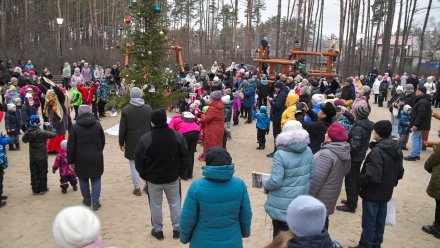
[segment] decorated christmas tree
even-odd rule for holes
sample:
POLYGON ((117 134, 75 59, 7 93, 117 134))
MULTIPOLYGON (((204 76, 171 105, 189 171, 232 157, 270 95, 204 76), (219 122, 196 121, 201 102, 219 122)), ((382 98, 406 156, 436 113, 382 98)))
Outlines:
MULTIPOLYGON (((177 74, 172 74, 166 67, 174 64, 167 59, 170 51, 171 43, 167 36, 167 16, 163 8, 167 6, 167 0, 132 0, 130 7, 130 16, 126 17, 124 21, 126 35, 124 37, 125 49, 129 58, 129 66, 124 69, 121 74, 125 81, 126 88, 134 85, 143 89, 145 102, 155 108, 169 106, 184 95, 180 92, 172 89, 173 85, 172 80, 177 74)), ((129 96, 128 94, 118 99, 119 108, 129 103, 129 96)))

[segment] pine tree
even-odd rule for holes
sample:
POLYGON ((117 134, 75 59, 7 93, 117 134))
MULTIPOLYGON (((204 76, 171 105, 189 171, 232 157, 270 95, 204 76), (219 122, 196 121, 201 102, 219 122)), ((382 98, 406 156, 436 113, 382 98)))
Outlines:
MULTIPOLYGON (((167 6, 167 0, 140 0, 132 1, 130 9, 131 11, 130 19, 125 23, 127 36, 125 44, 126 51, 130 54, 129 67, 122 71, 122 76, 125 80, 126 87, 131 84, 143 89, 145 102, 154 108, 167 107, 176 102, 183 96, 182 92, 176 90, 172 92, 173 82, 172 78, 176 78, 178 70, 173 74, 169 72, 166 67, 174 64, 167 59, 170 51, 171 44, 167 37, 167 16, 164 10, 167 6), (151 91, 154 87, 155 91, 151 91)), ((129 103, 129 93, 118 99, 118 106, 121 107, 129 103)))

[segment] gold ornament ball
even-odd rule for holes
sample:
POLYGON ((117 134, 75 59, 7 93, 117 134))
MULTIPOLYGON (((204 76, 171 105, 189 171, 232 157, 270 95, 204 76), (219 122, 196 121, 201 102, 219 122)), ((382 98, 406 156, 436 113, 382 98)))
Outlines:
POLYGON ((148 55, 152 55, 152 51, 148 51, 148 55))
POLYGON ((159 32, 160 36, 164 36, 165 33, 162 31, 159 32))
POLYGON ((132 83, 135 83, 137 81, 135 80, 131 80, 132 83))
POLYGON ((127 73, 126 78, 129 78, 129 75, 127 73))

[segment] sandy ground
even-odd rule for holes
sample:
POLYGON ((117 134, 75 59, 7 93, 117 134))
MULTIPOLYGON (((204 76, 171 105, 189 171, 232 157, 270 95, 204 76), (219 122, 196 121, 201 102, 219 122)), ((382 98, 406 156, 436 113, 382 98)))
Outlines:
MULTIPOLYGON (((28 146, 23 143, 21 151, 8 152, 10 164, 6 172, 4 182, 4 194, 9 197, 7 206, 0 210, 0 247, 55 247, 51 234, 51 224, 56 214, 64 207, 81 204, 82 198, 80 192, 73 192, 71 187, 65 195, 60 192, 59 183, 59 174, 48 173, 48 182, 50 192, 43 196, 32 196, 30 184, 28 146)), ((139 197, 132 194, 132 186, 128 163, 119 149, 116 136, 106 135, 105 160, 105 171, 102 178, 101 209, 96 212, 102 222, 102 234, 106 244, 121 247, 171 247, 175 246, 186 247, 177 240, 173 240, 168 208, 164 202, 164 229, 165 241, 156 241, 150 234, 151 227, 149 210, 146 194, 139 197)), ((394 192, 394 197, 397 201, 397 225, 393 227, 386 227, 383 247, 439 247, 439 240, 421 230, 421 225, 432 223, 434 216, 434 200, 425 193, 430 176, 423 168, 423 163, 433 151, 429 150, 422 153, 422 160, 417 162, 405 162, 405 175, 394 192)), ((260 189, 251 188, 251 171, 271 172, 271 160, 265 156, 273 147, 273 139, 269 134, 266 151, 257 151, 255 124, 243 124, 242 120, 240 125, 233 128, 233 138, 227 145, 236 166, 235 175, 243 179, 248 186, 253 213, 251 238, 244 239, 244 247, 262 247, 271 241, 271 221, 264 211, 266 196, 260 189)), ((354 214, 344 213, 337 211, 330 218, 330 233, 332 238, 339 241, 344 247, 357 244, 361 231, 361 208, 354 214)), ((373 107, 372 120, 389 119, 390 115, 388 109, 373 107)), ((107 117, 101 121, 105 130, 118 123, 120 117, 107 117)), ((431 135, 431 140, 437 140, 436 134, 440 126, 440 121, 433 120, 431 135)), ((201 168, 203 164, 197 161, 194 168, 195 178, 201 177, 201 168)), ((182 182, 182 191, 184 196, 191 182, 182 182)), ((55 156, 51 154, 48 165, 52 166, 55 156)), ((345 193, 343 189, 340 198, 345 198, 345 193)), ((203 149, 198 146, 198 152, 203 149)))

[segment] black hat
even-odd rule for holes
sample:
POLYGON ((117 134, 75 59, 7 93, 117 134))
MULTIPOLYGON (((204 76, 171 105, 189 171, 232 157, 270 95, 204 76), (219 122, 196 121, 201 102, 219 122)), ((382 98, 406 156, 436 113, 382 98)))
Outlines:
POLYGON ((420 91, 424 94, 426 94, 427 90, 424 86, 419 86, 418 89, 420 91))
POLYGON ((331 120, 336 114, 336 110, 333 104, 329 102, 325 102, 320 105, 321 109, 321 111, 325 113, 326 114, 326 118, 324 119, 331 120))
POLYGON ((282 89, 284 86, 284 84, 282 82, 278 81, 277 81, 274 86, 274 88, 282 89))
POLYGON ((160 109, 156 109, 151 112, 151 122, 156 126, 160 126, 167 125, 167 117, 166 112, 164 108, 158 108, 160 109))
POLYGON ((312 85, 310 86, 317 87, 319 86, 319 82, 313 78, 314 79, 309 79, 309 83, 312 85))
POLYGON ((206 165, 215 166, 229 165, 232 164, 232 159, 230 155, 225 148, 218 146, 217 147, 213 147, 209 148, 205 155, 205 159, 206 165))
POLYGON ((351 77, 347 77, 349 78, 346 78, 345 82, 352 83, 353 83, 353 78, 351 77))
POLYGON ((360 107, 355 110, 355 115, 359 120, 366 119, 367 119, 370 113, 370 110, 366 107, 360 107))
POLYGON ((376 122, 373 127, 374 131, 382 138, 386 138, 390 137, 392 130, 392 126, 390 121, 386 120, 382 120, 377 122, 376 122))

